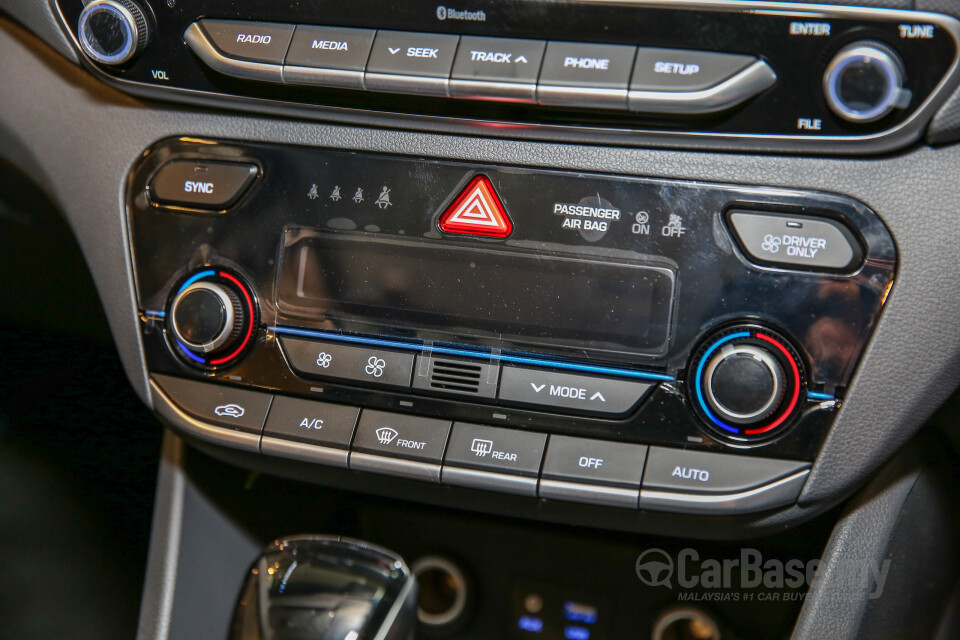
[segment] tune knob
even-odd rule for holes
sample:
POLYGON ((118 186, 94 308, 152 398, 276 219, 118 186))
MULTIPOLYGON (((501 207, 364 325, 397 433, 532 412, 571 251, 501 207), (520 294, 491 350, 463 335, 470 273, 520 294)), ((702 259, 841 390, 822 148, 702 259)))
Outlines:
POLYGON ((850 122, 865 123, 879 120, 896 108, 904 108, 909 101, 910 92, 903 89, 903 65, 896 53, 883 44, 860 40, 841 49, 827 66, 823 80, 825 96, 830 107, 838 116, 850 122))
POLYGON ((130 60, 146 47, 148 36, 148 23, 142 10, 131 0, 95 0, 85 6, 79 18, 78 37, 82 49, 91 58, 99 63, 107 65, 120 65, 130 60))
POLYGON ((741 440, 756 440, 770 438, 787 426, 797 407, 803 384, 801 360, 787 340, 775 332, 756 326, 740 326, 725 330, 707 339, 696 352, 690 372, 691 399, 704 421, 711 430, 725 437, 741 440))
POLYGON ((175 351, 192 363, 208 367, 216 367, 234 361, 250 344, 256 322, 256 308, 251 290, 240 278, 229 272, 217 269, 206 269, 190 275, 178 286, 169 303, 167 314, 169 334, 175 351))

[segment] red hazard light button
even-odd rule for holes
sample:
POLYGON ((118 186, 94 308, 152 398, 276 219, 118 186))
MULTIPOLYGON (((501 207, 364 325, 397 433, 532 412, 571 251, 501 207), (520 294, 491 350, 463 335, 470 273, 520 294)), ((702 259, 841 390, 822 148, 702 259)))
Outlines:
POLYGON ((466 187, 440 218, 439 227, 443 232, 502 238, 509 236, 512 231, 512 223, 505 210, 490 181, 486 176, 478 175, 466 187))

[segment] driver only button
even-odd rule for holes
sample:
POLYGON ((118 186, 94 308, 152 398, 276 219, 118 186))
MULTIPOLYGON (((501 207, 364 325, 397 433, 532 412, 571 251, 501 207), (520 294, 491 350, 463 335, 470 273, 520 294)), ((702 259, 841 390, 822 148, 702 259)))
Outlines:
POLYGON ((741 211, 733 211, 727 216, 733 232, 747 258, 760 264, 797 269, 822 270, 849 272, 858 267, 862 261, 863 251, 855 236, 842 224, 827 218, 741 211))
POLYGON ((152 377, 161 388, 182 410, 203 422, 234 430, 257 434, 259 435, 272 400, 272 395, 223 385, 200 382, 153 373, 152 377))

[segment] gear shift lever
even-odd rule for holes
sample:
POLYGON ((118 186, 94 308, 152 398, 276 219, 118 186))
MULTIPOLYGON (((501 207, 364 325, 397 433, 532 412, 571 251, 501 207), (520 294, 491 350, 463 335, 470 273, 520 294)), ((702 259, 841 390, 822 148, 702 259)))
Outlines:
POLYGON ((230 640, 411 640, 416 622, 417 589, 415 580, 401 558, 388 550, 356 540, 334 536, 296 536, 277 540, 265 549, 252 567, 235 610, 230 640))

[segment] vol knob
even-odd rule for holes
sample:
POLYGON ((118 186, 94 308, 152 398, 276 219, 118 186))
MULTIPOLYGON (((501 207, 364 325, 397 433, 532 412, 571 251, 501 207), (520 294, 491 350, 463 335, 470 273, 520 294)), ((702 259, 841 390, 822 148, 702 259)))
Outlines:
POLYGON ((78 27, 78 40, 84 52, 97 63, 108 65, 121 65, 132 59, 145 47, 148 39, 148 25, 145 15, 138 5, 131 0, 95 0, 85 6, 80 15, 78 27))
POLYGON ((249 289, 237 276, 222 270, 209 269, 193 274, 184 281, 171 299, 166 316, 173 346, 192 363, 204 366, 218 366, 234 360, 249 346, 256 321, 254 299, 249 289))
POLYGON ((796 410, 803 385, 802 364, 796 352, 784 337, 766 328, 749 325, 743 325, 724 330, 708 338, 694 355, 689 375, 691 400, 704 422, 713 432, 728 438, 751 441, 770 438, 788 426, 796 410))

